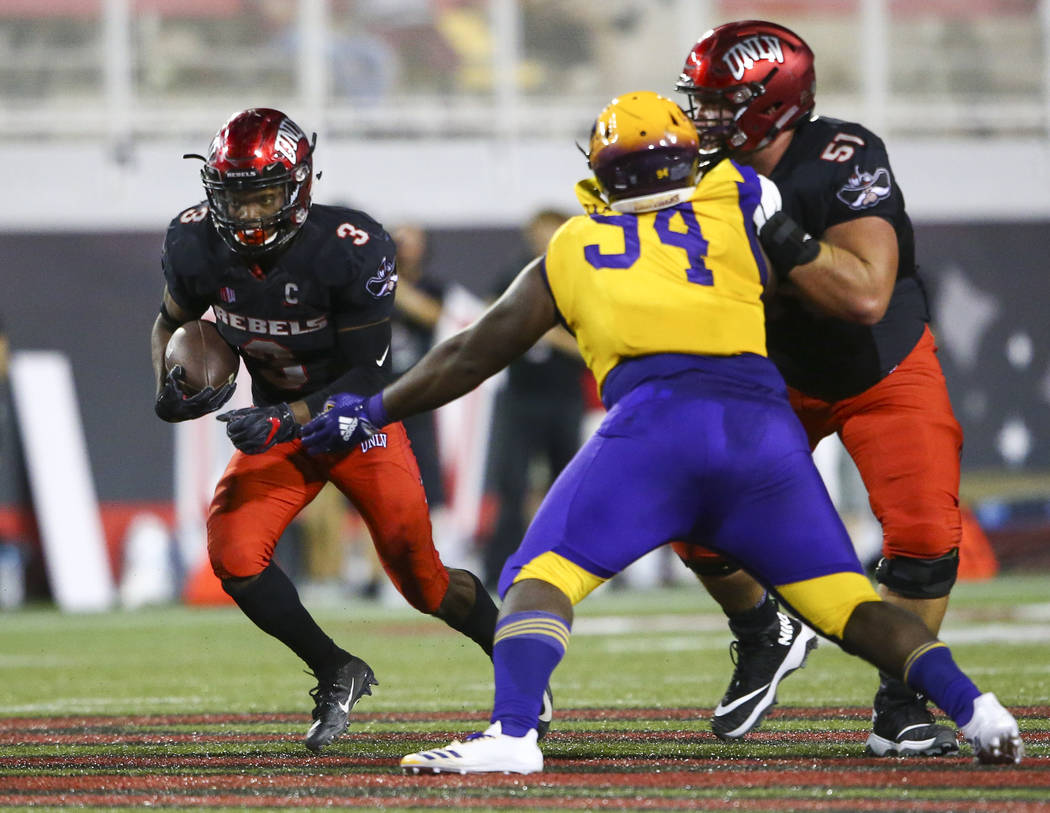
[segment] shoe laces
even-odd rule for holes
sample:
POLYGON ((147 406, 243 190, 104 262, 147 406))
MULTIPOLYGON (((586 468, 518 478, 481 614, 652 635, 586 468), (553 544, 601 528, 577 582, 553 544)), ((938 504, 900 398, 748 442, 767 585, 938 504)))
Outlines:
POLYGON ((763 661, 770 658, 779 660, 780 656, 779 649, 776 645, 776 639, 768 636, 763 636, 755 640, 734 640, 729 643, 730 657, 735 667, 731 682, 731 686, 743 685, 747 682, 744 678, 757 673, 764 674, 759 665, 763 661))
POLYGON ((446 748, 451 748, 458 745, 477 740, 489 738, 494 738, 493 736, 483 731, 468 735, 462 740, 457 739, 452 741, 446 748))
POLYGON ((923 694, 910 692, 906 694, 883 691, 876 699, 873 709, 875 718, 881 718, 889 720, 900 729, 908 726, 921 725, 934 725, 936 721, 927 704, 927 698, 923 694))
POLYGON ((340 693, 348 693, 349 687, 339 682, 338 679, 330 680, 326 680, 319 677, 316 673, 310 672, 304 672, 318 679, 317 685, 308 692, 310 696, 318 706, 325 702, 334 703, 338 702, 340 693))

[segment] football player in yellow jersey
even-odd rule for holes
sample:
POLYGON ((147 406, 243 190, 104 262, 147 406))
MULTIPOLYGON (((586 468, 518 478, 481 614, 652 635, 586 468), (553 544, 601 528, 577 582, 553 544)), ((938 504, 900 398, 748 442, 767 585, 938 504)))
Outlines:
POLYGON ((641 556, 675 539, 704 544, 739 563, 817 631, 925 693, 976 738, 975 752, 987 761, 1017 762, 1023 751, 1015 720, 991 694, 982 694, 917 616, 880 600, 866 576, 810 456, 805 434, 790 408, 783 379, 766 356, 761 298, 769 269, 758 240, 774 254, 806 252, 806 238, 781 212, 767 217, 777 191, 752 171, 726 160, 699 178, 697 132, 676 104, 653 93, 637 92, 616 98, 599 116, 590 139, 589 165, 596 176, 577 187, 585 213, 569 220, 552 238, 545 255, 527 266, 504 295, 473 325, 434 348, 400 379, 372 397, 341 393, 302 431, 306 450, 320 456, 366 440, 379 426, 452 401, 500 370, 561 321, 572 330, 598 382, 608 414, 598 430, 556 480, 500 579, 501 609, 494 642, 495 699, 488 729, 447 747, 408 755, 400 763, 405 772, 537 772, 544 766, 535 731, 543 692, 568 643, 575 604, 641 556))

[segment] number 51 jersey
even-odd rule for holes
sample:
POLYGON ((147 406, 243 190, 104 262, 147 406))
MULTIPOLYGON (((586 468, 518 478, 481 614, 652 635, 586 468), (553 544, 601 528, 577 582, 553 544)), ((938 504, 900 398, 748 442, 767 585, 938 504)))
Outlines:
POLYGON ((579 343, 581 353, 601 387, 608 373, 622 360, 661 353, 725 356, 747 353, 767 355, 762 295, 769 274, 753 228, 753 213, 761 198, 760 180, 753 170, 725 159, 702 176, 690 199, 672 207, 642 214, 617 213, 602 198, 593 178, 577 183, 576 192, 586 214, 570 218, 552 237, 545 256, 546 278, 560 315, 579 343))

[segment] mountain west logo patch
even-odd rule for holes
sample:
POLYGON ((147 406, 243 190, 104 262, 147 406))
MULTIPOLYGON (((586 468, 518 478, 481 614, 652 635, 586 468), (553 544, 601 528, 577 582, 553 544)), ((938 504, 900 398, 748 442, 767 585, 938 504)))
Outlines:
POLYGON ((880 167, 870 173, 855 167, 847 182, 836 194, 837 198, 847 205, 851 210, 861 210, 871 207, 890 196, 892 189, 892 183, 888 169, 880 167))

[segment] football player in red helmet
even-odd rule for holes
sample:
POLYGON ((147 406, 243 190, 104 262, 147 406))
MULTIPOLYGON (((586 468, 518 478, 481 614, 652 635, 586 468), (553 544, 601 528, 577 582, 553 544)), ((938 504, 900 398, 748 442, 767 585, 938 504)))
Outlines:
POLYGON ((243 111, 232 116, 214 136, 201 173, 209 204, 209 213, 218 233, 229 246, 243 256, 258 256, 281 249, 294 237, 305 222, 310 208, 313 173, 312 159, 316 138, 309 140, 297 124, 278 110, 257 108, 243 111))
MULTIPOLYGON (((883 598, 917 613, 934 633, 939 630, 956 575, 962 524, 958 501, 962 431, 953 414, 929 325, 929 307, 917 270, 912 226, 882 140, 860 124, 813 116, 815 76, 813 51, 796 33, 772 22, 749 20, 724 24, 706 33, 688 54, 676 87, 684 95, 708 159, 727 156, 773 179, 783 195, 783 214, 814 238, 815 250, 803 259, 781 256, 762 234, 780 281, 777 295, 766 305, 769 354, 789 384, 792 403, 814 446, 825 436, 837 434, 858 467, 884 534, 883 556, 875 572, 883 598)), ((738 663, 730 686, 714 713, 711 727, 726 740, 744 737, 773 705, 779 681, 803 664, 810 644, 800 623, 778 612, 777 604, 754 579, 720 559, 682 545, 676 548, 730 617, 738 663)), ((934 721, 921 694, 885 674, 874 702, 873 728, 866 747, 874 755, 945 754, 958 750, 955 731, 934 721)))
MULTIPOLYGON (((369 664, 335 643, 317 624, 301 603, 295 586, 273 559, 278 540, 296 515, 331 481, 351 500, 367 524, 386 574, 414 608, 438 617, 491 653, 497 609, 478 578, 468 571, 445 566, 434 547, 427 504, 418 467, 402 424, 392 425, 371 441, 329 456, 307 457, 299 441, 300 427, 322 411, 332 394, 349 388, 376 393, 390 377, 391 316, 397 279, 394 242, 381 225, 362 210, 311 203, 313 144, 290 118, 273 109, 248 109, 234 115, 213 138, 201 173, 208 200, 185 209, 170 224, 161 259, 166 285, 150 340, 158 390, 155 411, 165 421, 189 420, 215 411, 232 395, 233 383, 186 396, 177 369, 164 371, 164 349, 176 327, 212 309, 220 334, 244 361, 251 378, 253 406, 220 414, 235 449, 208 510, 207 541, 211 566, 225 589, 251 621, 295 652, 316 677, 313 717, 304 744, 319 752, 347 729, 351 707, 377 683, 369 664)), ((550 692, 545 695, 545 722, 550 720, 550 692)))

